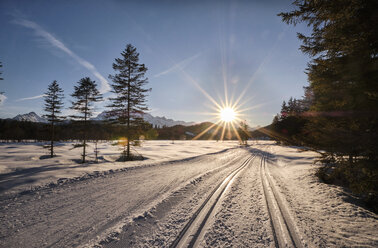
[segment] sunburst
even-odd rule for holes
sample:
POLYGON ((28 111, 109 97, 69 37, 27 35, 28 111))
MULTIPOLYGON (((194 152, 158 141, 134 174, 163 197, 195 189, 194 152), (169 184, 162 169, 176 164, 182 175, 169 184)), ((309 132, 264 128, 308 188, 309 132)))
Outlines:
POLYGON ((226 107, 226 108, 221 109, 219 113, 220 117, 221 120, 225 122, 232 122, 234 121, 236 117, 236 113, 234 109, 230 107, 226 107))
MULTIPOLYGON (((242 126, 238 124, 245 121, 241 118, 245 115, 241 113, 251 108, 242 109, 244 110, 239 110, 240 106, 235 105, 237 104, 228 103, 230 102, 224 103, 221 99, 219 103, 213 100, 214 105, 216 105, 211 108, 215 111, 208 114, 213 116, 216 121, 206 129, 197 135, 194 139, 198 139, 211 130, 215 128, 211 135, 210 139, 213 139, 216 135, 220 135, 220 140, 223 140, 228 137, 229 138, 233 135, 237 137, 240 142, 241 138, 237 128, 239 127, 242 128, 242 126)), ((248 133, 248 131, 240 129, 244 132, 248 133)))

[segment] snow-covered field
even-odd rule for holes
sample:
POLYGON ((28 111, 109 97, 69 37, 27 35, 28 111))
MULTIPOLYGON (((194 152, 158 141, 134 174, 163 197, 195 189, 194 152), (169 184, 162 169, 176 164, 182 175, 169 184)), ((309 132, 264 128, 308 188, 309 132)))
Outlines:
POLYGON ((276 243, 271 220, 275 216, 269 213, 262 182, 262 172, 269 174, 286 210, 304 247, 378 247, 378 216, 359 206, 359 202, 341 188, 320 183, 314 175, 317 166, 313 162, 317 154, 292 147, 278 146, 269 141, 261 141, 247 148, 239 147, 236 142, 192 141, 149 141, 137 150, 150 159, 128 163, 114 162, 118 153, 117 148, 106 143, 101 144, 100 163, 77 164, 74 160, 80 157, 80 150, 70 150, 71 144, 62 144, 57 150, 58 158, 40 160, 39 157, 47 153, 37 144, 1 144, 0 149, 0 183, 2 187, 0 207, 0 247, 167 247, 172 243, 198 208, 221 181, 253 155, 253 159, 236 175, 219 199, 205 226, 205 234, 198 243, 204 247, 274 247, 276 243), (60 181, 28 192, 16 193, 28 188, 57 181, 60 177, 77 179, 60 181), (262 162, 266 163, 266 170, 262 170, 262 162))
POLYGON ((131 150, 134 153, 140 154, 147 158, 145 161, 136 161, 125 163, 115 161, 119 158, 122 147, 115 145, 111 145, 115 142, 108 142, 98 143, 99 155, 99 163, 95 163, 94 147, 94 143, 89 143, 87 149, 88 159, 88 163, 81 164, 77 162, 81 159, 82 148, 73 148, 74 143, 68 142, 56 144, 55 152, 58 157, 48 158, 48 150, 42 147, 45 143, 0 143, 0 192, 8 194, 32 189, 38 186, 54 183, 63 178, 68 179, 80 177, 90 174, 112 170, 116 170, 160 163, 168 161, 181 160, 205 154, 217 152, 237 146, 238 142, 232 141, 219 142, 213 141, 173 141, 144 141, 141 146, 133 146, 131 150))

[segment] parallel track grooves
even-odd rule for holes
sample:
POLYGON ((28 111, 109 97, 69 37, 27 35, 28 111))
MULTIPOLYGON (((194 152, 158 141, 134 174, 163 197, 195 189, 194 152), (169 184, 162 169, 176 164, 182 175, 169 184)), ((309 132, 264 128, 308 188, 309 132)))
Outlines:
POLYGON ((246 159, 242 164, 242 165, 237 168, 230 173, 224 180, 217 185, 206 199, 193 215, 191 218, 181 231, 177 237, 170 246, 171 248, 176 247, 180 247, 185 246, 190 247, 194 247, 197 240, 200 235, 203 228, 216 205, 228 186, 232 181, 235 176, 244 168, 245 168, 256 155, 252 155, 246 159), (206 212, 204 217, 200 222, 199 227, 194 227, 192 226, 197 219, 200 213, 204 210, 205 206, 209 204, 209 202, 218 190, 221 190, 216 197, 210 208, 206 212), (188 245, 182 244, 188 238, 184 238, 191 234, 187 231, 191 228, 195 228, 195 233, 189 237, 190 241, 188 245))
POLYGON ((284 205, 273 183, 272 179, 267 171, 266 166, 266 153, 264 153, 261 158, 260 169, 260 174, 262 182, 265 197, 268 208, 269 216, 271 220, 272 229, 276 247, 296 247, 300 248, 304 247, 304 246, 293 222, 289 215, 288 211, 284 205))

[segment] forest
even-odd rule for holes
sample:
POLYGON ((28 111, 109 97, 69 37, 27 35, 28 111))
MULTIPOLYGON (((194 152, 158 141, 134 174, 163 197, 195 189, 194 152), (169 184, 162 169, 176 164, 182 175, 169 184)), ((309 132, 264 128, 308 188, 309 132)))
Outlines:
POLYGON ((349 187, 353 192, 362 196, 370 206, 377 210, 378 202, 378 129, 378 33, 376 28, 378 24, 378 17, 376 13, 378 1, 344 1, 298 1, 294 3, 296 10, 286 13, 279 14, 284 22, 293 25, 304 23, 311 27, 312 31, 310 35, 298 33, 298 38, 303 42, 299 50, 313 58, 308 64, 307 71, 309 86, 304 88, 304 96, 300 99, 291 98, 283 102, 280 113, 275 117, 269 129, 274 137, 283 143, 309 147, 321 152, 324 166, 318 170, 317 174, 323 181, 349 187))

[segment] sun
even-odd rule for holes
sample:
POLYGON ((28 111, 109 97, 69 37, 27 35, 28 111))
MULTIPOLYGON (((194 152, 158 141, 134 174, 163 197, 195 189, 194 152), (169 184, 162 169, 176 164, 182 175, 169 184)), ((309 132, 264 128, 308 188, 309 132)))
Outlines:
POLYGON ((233 122, 236 118, 236 113, 234 109, 229 107, 225 107, 220 110, 220 119, 225 122, 233 122))

